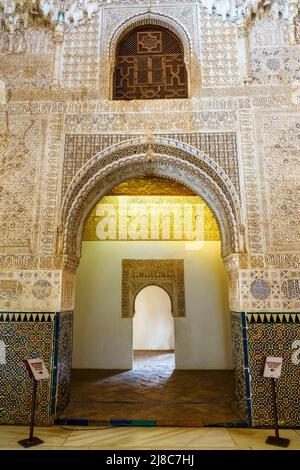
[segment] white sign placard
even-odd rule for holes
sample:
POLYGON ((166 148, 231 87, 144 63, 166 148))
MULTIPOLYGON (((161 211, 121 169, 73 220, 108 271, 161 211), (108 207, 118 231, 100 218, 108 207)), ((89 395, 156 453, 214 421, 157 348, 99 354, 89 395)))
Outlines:
POLYGON ((43 359, 39 358, 34 358, 36 359, 28 359, 27 362, 28 366, 30 369, 35 380, 40 380, 49 379, 50 377, 49 373, 44 363, 43 359))
POLYGON ((283 359, 282 357, 278 357, 268 356, 265 360, 264 370, 263 372, 263 376, 269 378, 279 378, 281 374, 283 359))

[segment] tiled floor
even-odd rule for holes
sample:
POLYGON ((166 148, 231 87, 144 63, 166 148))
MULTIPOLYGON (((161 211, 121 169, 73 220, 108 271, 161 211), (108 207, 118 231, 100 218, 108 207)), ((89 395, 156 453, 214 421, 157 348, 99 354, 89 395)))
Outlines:
MULTIPOLYGON (((106 428, 95 430, 86 428, 74 430, 70 429, 62 429, 59 425, 46 428, 36 428, 34 434, 45 442, 34 450, 86 450, 91 449, 96 450, 157 450, 161 449, 204 450, 275 450, 280 448, 266 445, 264 440, 273 432, 269 430, 241 429, 209 428, 106 428)), ((0 450, 19 450, 24 449, 18 445, 18 441, 28 436, 28 427, 20 426, 11 426, 1 425, 0 430, 0 450)), ((281 430, 281 436, 290 439, 290 450, 300 450, 300 430, 281 430)))
POLYGON ((232 410, 231 405, 234 400, 233 371, 189 370, 174 370, 174 355, 169 352, 137 352, 135 359, 134 369, 129 371, 111 370, 73 370, 72 379, 71 402, 60 418, 67 418, 88 419, 92 421, 127 420, 155 420, 159 425, 192 426, 213 425, 224 423, 241 422, 240 418, 236 416, 232 410))

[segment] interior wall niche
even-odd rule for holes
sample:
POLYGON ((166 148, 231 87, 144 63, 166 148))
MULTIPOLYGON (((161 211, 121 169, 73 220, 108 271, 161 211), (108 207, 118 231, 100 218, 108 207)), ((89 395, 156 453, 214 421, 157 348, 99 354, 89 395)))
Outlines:
POLYGON ((171 259, 161 260, 146 259, 141 260, 125 259, 122 262, 122 317, 126 318, 130 318, 134 317, 135 311, 135 299, 138 293, 145 287, 152 285, 160 287, 168 293, 171 301, 171 312, 173 317, 185 317, 185 300, 184 277, 184 260, 171 259))

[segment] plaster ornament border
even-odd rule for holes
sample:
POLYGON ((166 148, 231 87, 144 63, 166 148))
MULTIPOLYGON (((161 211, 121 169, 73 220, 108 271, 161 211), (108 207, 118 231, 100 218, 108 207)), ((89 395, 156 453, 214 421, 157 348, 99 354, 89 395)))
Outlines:
POLYGON ((60 218, 60 225, 58 229, 57 253, 71 256, 72 259, 80 257, 82 233, 88 216, 98 201, 116 185, 133 177, 154 176, 162 177, 179 182, 188 187, 203 198, 215 214, 220 230, 222 241, 222 256, 235 252, 244 251, 244 243, 242 230, 243 222, 239 199, 234 187, 228 177, 221 168, 206 155, 187 144, 171 139, 153 137, 151 143, 146 137, 142 137, 114 145, 97 154, 85 164, 75 176, 68 189, 64 198, 60 218))
POLYGON ((180 259, 122 259, 122 318, 133 318, 135 314, 135 299, 139 292, 146 287, 155 285, 163 289, 169 296, 171 303, 171 313, 173 317, 185 317, 185 297, 184 274, 184 260, 180 259))

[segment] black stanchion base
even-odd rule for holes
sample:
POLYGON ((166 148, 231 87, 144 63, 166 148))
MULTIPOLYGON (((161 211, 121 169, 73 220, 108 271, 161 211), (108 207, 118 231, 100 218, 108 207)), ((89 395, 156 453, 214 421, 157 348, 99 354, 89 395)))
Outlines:
POLYGON ((44 441, 36 437, 31 438, 33 439, 28 438, 17 442, 23 447, 26 448, 28 448, 42 444, 44 441))
POLYGON ((289 439, 272 436, 268 436, 268 437, 266 440, 266 444, 272 445, 285 448, 289 446, 290 441, 289 439))

